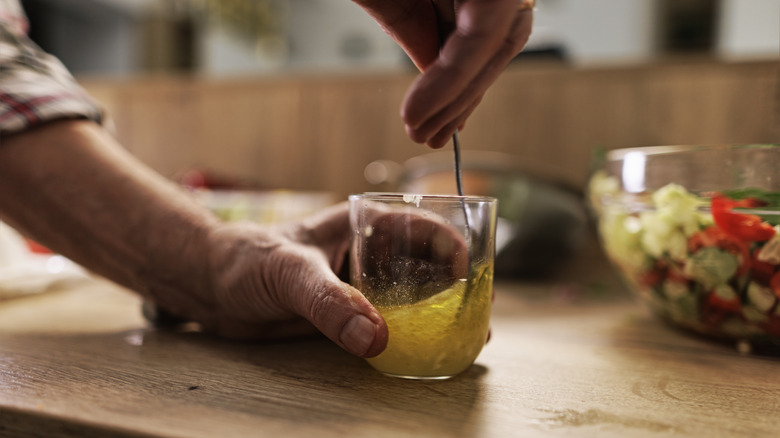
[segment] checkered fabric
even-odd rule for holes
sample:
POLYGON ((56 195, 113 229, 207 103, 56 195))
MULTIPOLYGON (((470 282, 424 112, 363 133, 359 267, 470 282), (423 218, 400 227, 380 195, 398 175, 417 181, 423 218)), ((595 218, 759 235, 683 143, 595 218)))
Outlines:
POLYGON ((0 0, 0 136, 21 131, 32 126, 49 121, 67 118, 87 118, 102 124, 103 113, 100 107, 78 84, 60 61, 43 51, 28 38, 26 33, 28 26, 27 21, 18 0, 0 0))

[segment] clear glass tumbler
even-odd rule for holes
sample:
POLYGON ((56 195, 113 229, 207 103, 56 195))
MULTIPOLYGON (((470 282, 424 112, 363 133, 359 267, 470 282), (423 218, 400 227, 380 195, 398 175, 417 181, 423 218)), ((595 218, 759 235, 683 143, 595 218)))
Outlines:
POLYGON ((362 292, 383 317, 388 325, 389 337, 386 350, 376 357, 368 359, 369 364, 382 373, 392 376, 415 379, 447 379, 467 369, 479 355, 488 334, 492 292, 497 200, 490 197, 370 193, 350 196, 350 216, 352 232, 350 269, 352 285, 362 292))

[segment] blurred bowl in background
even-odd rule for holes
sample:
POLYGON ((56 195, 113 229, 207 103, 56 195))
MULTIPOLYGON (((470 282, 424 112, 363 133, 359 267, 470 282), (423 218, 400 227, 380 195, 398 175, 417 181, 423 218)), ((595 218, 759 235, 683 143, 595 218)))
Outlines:
MULTIPOLYGON (((499 199, 495 270, 496 276, 526 279, 540 279, 552 277, 577 254, 585 242, 589 227, 584 198, 581 190, 567 180, 564 173, 553 166, 528 163, 519 157, 509 154, 481 151, 463 151, 461 160, 464 192, 469 195, 493 196, 499 199)), ((455 194, 456 190, 452 152, 441 151, 414 157, 401 164, 386 160, 374 161, 364 168, 367 181, 380 186, 380 190, 426 194, 455 194)))
POLYGON ((304 191, 275 189, 261 182, 214 171, 210 169, 194 167, 186 169, 173 176, 173 179, 195 197, 200 203, 208 208, 221 219, 227 221, 250 221, 267 224, 298 220, 336 203, 338 199, 334 193, 322 191, 304 191))
POLYGON ((760 349, 780 352, 780 192, 780 148, 776 145, 722 145, 718 146, 667 146, 621 149, 608 152, 601 168, 593 175, 589 184, 590 204, 597 216, 600 237, 605 251, 635 294, 659 316, 677 326, 715 338, 736 342, 741 350, 760 349))
POLYGON ((316 192, 277 190, 255 191, 246 190, 208 189, 193 189, 191 192, 199 202, 208 208, 220 218, 226 221, 241 221, 246 220, 264 224, 286 222, 301 219, 335 203, 336 199, 334 194, 327 192, 316 192))

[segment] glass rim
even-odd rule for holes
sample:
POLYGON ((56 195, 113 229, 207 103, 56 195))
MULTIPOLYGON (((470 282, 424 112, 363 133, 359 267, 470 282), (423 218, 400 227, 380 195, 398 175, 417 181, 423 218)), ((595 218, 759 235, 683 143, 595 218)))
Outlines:
POLYGON ((497 198, 492 196, 476 195, 437 194, 417 193, 394 192, 367 192, 358 194, 352 194, 347 197, 351 200, 357 200, 361 199, 368 200, 393 201, 397 201, 413 203, 417 201, 454 201, 477 202, 497 202, 497 198))
POLYGON ((690 145, 669 145, 647 146, 620 148, 607 151, 606 156, 607 161, 618 161, 622 160, 628 155, 634 153, 640 153, 647 156, 654 155, 669 155, 677 153, 698 152, 713 150, 727 151, 731 150, 748 149, 775 149, 780 150, 780 144, 766 143, 746 143, 744 144, 712 144, 690 145))

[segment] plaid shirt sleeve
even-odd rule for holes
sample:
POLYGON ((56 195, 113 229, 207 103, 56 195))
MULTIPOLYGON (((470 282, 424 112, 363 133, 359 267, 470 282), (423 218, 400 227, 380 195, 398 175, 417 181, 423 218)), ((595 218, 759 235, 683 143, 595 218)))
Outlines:
POLYGON ((103 112, 100 106, 82 89, 60 61, 43 51, 26 36, 26 20, 20 8, 7 7, 8 0, 0 0, 0 136, 21 131, 38 124, 63 118, 78 118, 94 120, 98 123, 103 123, 103 112))

